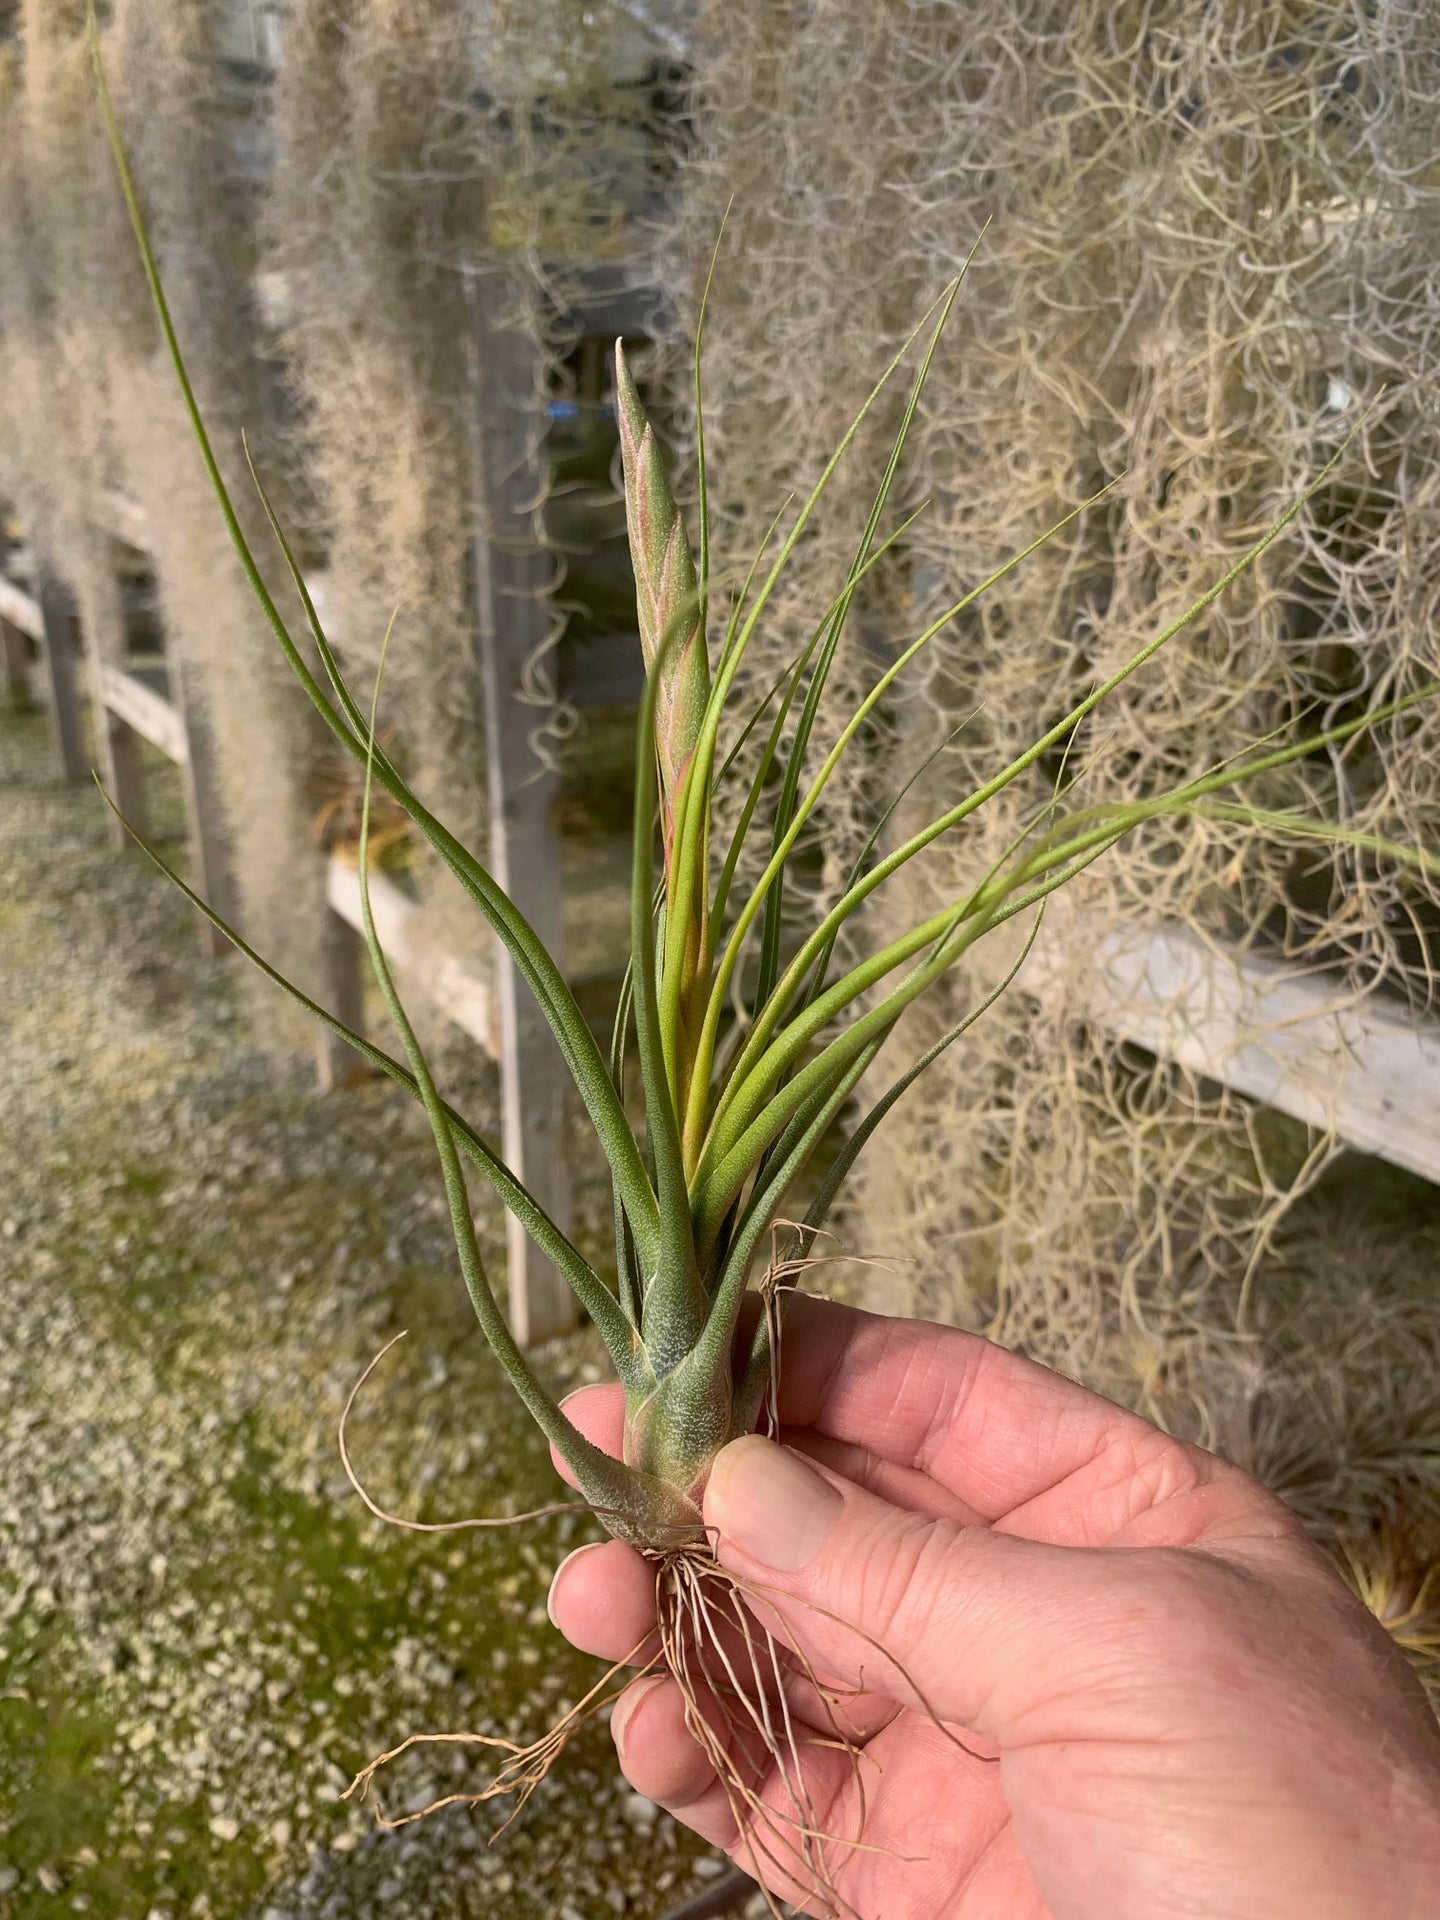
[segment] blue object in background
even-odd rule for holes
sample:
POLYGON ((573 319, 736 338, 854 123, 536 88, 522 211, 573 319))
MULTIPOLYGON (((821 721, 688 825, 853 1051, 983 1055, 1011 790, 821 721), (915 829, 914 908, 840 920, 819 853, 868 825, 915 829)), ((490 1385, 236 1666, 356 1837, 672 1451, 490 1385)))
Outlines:
MULTIPOLYGON (((578 421, 585 410, 578 401, 568 399, 553 399, 547 403, 547 417, 553 423, 578 421)), ((616 419, 614 401, 605 401, 593 410, 599 421, 612 422, 616 419)))

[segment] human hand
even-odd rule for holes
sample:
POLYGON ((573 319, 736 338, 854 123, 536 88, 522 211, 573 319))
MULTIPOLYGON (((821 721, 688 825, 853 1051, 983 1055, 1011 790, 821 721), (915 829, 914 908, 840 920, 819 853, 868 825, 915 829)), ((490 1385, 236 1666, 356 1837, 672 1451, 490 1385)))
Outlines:
MULTIPOLYGON (((808 1785, 840 1896, 862 1920, 1416 1920, 1440 1913, 1440 1730, 1402 1658, 1278 1501, 1238 1470, 1033 1363, 956 1329, 870 1316, 800 1297, 787 1310, 780 1394, 783 1448, 756 1436, 731 1443, 713 1467, 703 1509, 723 1566, 768 1592, 764 1608, 799 1658, 786 1690, 803 1705, 805 1667, 856 1691, 846 1719, 864 1753, 858 1767, 830 1745, 805 1748, 808 1785)), ((806 1891, 764 1862, 692 1733, 675 1680, 653 1674, 631 1683, 611 1718, 622 1765, 632 1784, 791 1899, 806 1891)), ((551 1618, 578 1647, 613 1661, 628 1657, 655 1621, 655 1571, 613 1540, 581 1548, 561 1565, 551 1590, 551 1618)), ((623 1409, 619 1388, 595 1387, 570 1397, 566 1411, 592 1439, 618 1453, 623 1409)), ((755 1754, 755 1792, 772 1807, 786 1804, 774 1764, 755 1754)))

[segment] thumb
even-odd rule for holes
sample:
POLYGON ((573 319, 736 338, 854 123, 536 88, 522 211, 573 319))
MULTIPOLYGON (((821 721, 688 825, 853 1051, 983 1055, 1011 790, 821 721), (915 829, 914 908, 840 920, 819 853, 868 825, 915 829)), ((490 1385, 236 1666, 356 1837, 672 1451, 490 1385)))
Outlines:
POLYGON ((712 1468, 703 1508, 721 1563, 749 1589, 751 1610, 824 1674, 930 1712, 1004 1744, 1015 1740, 1034 1710, 1073 1693, 1095 1661, 1090 1622, 1128 1610, 1133 1627, 1136 1596, 1131 1581, 1100 1567, 1097 1555, 911 1513, 760 1436, 745 1436, 722 1449, 712 1468))

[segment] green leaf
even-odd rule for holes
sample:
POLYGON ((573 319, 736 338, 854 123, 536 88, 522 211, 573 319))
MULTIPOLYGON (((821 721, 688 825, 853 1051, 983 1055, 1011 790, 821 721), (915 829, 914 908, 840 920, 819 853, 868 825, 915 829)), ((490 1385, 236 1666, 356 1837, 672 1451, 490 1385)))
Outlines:
MULTIPOLYGON (((793 820, 806 751, 828 678, 883 515, 943 333, 984 229, 944 297, 928 346, 915 375, 888 461, 847 575, 846 586, 828 622, 828 629, 791 743, 772 831, 772 860, 793 820)), ((782 859, 766 896, 759 967, 752 1001, 757 1015, 769 998, 777 976, 783 908, 785 865, 782 859)))
MULTIPOLYGON (((945 833, 950 832, 1037 763, 1048 752, 1064 743, 1079 723, 1189 625, 1274 543, 1333 471, 1349 444, 1347 440, 1283 516, 1192 604, 1079 702, 1035 743, 984 784, 927 825, 882 860, 848 890, 801 945, 747 1039, 746 1048, 733 1069, 731 1085, 745 1080, 816 960, 847 919, 889 877, 945 833)), ((1026 556, 1018 555, 974 590, 980 593, 1026 556)), ((1061 520, 1025 552, 1032 552, 1067 523, 1061 520)), ((933 627, 900 658, 898 669, 934 631, 933 627)), ((956 609, 950 609, 941 621, 952 618, 956 609)), ((723 960, 716 981, 725 974, 723 960)))
POLYGON ((648 668, 637 730, 631 897, 631 986, 649 1149, 654 1166, 660 1230, 652 1260, 641 1254, 642 1332, 651 1365, 660 1376, 685 1356, 704 1319, 706 1295, 695 1261, 680 1143, 659 1009, 654 910, 654 824, 657 807, 657 778, 651 731, 669 636, 663 634, 648 668))
MULTIPOLYGON (((948 623, 1094 502, 1092 498, 1070 512, 1022 551, 991 573, 926 628, 879 677, 835 742, 802 801, 795 807, 790 824, 732 927, 727 944, 715 969, 701 1045, 702 1062, 711 1057, 726 994, 746 936, 768 892, 788 860, 804 824, 849 745, 886 690, 913 659, 948 623)), ((768 1044, 778 1022, 823 947, 861 899, 900 862, 893 854, 848 892, 805 943, 758 1014, 717 1106, 716 1121, 723 1115, 731 1089, 748 1081, 753 1065, 768 1044)), ((970 811, 980 801, 973 796, 966 806, 970 811)))
MULTIPOLYGON (((985 1014, 1014 982, 1034 946, 1041 926, 1040 912, 1016 961, 986 997, 933 1043, 889 1088, 854 1128, 828 1169, 784 1257, 788 1260, 803 1258, 828 1217, 843 1184, 869 1139, 900 1098, 928 1068, 985 1014)), ((771 1372, 771 1316, 763 1314, 758 1322, 736 1402, 736 1431, 747 1432, 754 1426, 771 1372)))
POLYGON ((830 1167, 805 1216, 804 1227, 813 1234, 823 1225, 845 1179, 878 1126, 913 1083, 982 1017, 1012 985, 1032 951, 1041 928, 1043 904, 1018 957, 990 993, 943 1034, 887 1089, 853 1130, 830 1167))
POLYGON ((425 1055, 404 1008, 375 928, 369 888, 368 851, 377 706, 384 661, 383 646, 367 734, 366 778, 363 792, 359 860, 359 885, 364 937, 375 977, 409 1061, 431 1128, 440 1162, 455 1243, 465 1284, 479 1323, 509 1380, 534 1420, 573 1473, 583 1495, 621 1537, 650 1539, 657 1520, 679 1517, 680 1506, 671 1490, 641 1477, 586 1439, 547 1393, 513 1337, 490 1288, 478 1244, 464 1176, 447 1107, 438 1092, 425 1055))
POLYGON ((879 1050, 880 1040, 858 1050, 854 1059, 804 1106, 786 1152, 779 1154, 763 1185, 751 1197, 741 1224, 732 1238, 715 1292, 713 1309, 695 1353, 702 1370, 729 1364, 740 1308, 746 1291, 751 1260, 791 1185, 809 1160, 879 1050))

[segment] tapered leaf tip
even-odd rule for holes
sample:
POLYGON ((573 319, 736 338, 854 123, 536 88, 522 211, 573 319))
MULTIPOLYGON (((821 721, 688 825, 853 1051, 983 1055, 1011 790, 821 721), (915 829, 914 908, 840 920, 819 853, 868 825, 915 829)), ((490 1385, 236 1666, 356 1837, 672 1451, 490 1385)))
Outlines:
POLYGON ((632 457, 649 426, 624 351, 623 339, 617 338, 615 346, 615 365, 618 420, 626 452, 632 457))

